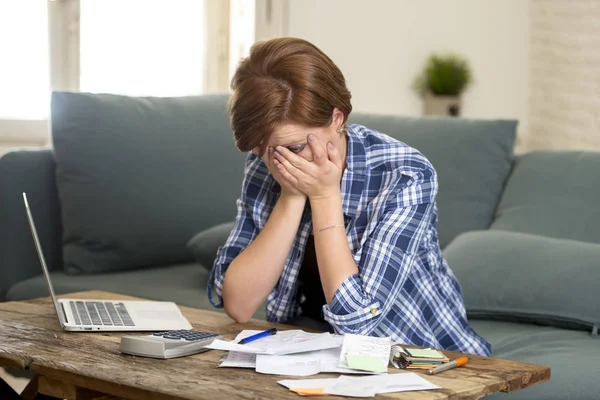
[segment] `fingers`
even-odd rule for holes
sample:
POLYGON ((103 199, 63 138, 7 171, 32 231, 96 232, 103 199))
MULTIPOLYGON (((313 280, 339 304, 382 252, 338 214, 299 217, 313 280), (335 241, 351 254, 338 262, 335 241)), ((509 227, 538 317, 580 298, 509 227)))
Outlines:
POLYGON ((322 165, 327 159, 327 155, 326 151, 316 136, 312 134, 307 136, 308 142, 311 149, 313 156, 313 162, 318 165, 322 165))
POLYGON ((293 172, 293 170, 297 170, 300 172, 305 171, 310 167, 310 163, 303 158, 295 154, 286 148, 281 146, 277 146, 274 153, 275 157, 280 163, 284 165, 289 172, 293 172))
POLYGON ((288 182, 292 184, 296 185, 298 181, 287 171, 283 165, 277 158, 275 155, 276 153, 274 148, 269 146, 267 149, 268 159, 273 168, 271 173, 277 176, 275 180, 283 179, 288 182))
POLYGON ((330 141, 327 145, 327 153, 329 160, 335 164, 339 169, 343 169, 343 161, 341 156, 337 148, 336 149, 330 141))
POLYGON ((288 171, 284 165, 275 158, 273 160, 273 164, 274 164, 280 177, 286 181, 294 187, 298 187, 298 179, 288 171))

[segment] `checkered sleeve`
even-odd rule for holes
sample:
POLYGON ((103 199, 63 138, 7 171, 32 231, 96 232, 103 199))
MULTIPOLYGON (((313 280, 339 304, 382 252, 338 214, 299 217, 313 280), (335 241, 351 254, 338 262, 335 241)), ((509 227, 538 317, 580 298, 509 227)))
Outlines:
POLYGON ((369 335, 381 320, 389 312, 403 287, 407 282, 410 271, 416 261, 419 244, 423 239, 430 223, 434 208, 437 185, 435 170, 431 167, 410 176, 403 175, 388 197, 376 226, 363 246, 362 255, 358 264, 359 274, 348 277, 339 287, 330 303, 323 306, 324 317, 338 334, 348 333, 369 335))
POLYGON ((258 205, 256 203, 257 192, 261 189, 263 180, 260 177, 265 173, 261 171, 262 164, 259 158, 250 153, 246 161, 244 179, 240 198, 236 202, 237 212, 233 228, 225 244, 219 247, 210 274, 207 284, 207 290, 209 301, 214 307, 223 308, 222 295, 222 291, 225 274, 230 264, 255 238, 259 234, 253 218, 254 210, 258 205), (213 288, 216 295, 216 299, 213 298, 213 288))

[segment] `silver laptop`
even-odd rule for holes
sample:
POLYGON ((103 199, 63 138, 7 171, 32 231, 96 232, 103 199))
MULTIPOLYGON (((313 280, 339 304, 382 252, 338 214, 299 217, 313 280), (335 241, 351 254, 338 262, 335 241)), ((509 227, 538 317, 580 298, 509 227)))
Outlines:
POLYGON ((27 199, 26 193, 22 193, 32 234, 51 297, 60 323, 63 329, 69 331, 162 331, 186 329, 193 329, 188 320, 184 317, 176 304, 172 302, 152 301, 145 300, 141 301, 99 300, 65 298, 57 299, 55 294, 27 199))

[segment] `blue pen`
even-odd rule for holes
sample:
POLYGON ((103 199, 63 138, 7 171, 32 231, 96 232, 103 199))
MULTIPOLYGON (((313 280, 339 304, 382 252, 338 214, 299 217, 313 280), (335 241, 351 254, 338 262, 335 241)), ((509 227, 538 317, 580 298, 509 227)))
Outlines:
POLYGON ((277 329, 276 328, 272 328, 272 329, 267 330, 240 340, 238 344, 246 344, 261 338, 276 334, 277 333, 277 329))

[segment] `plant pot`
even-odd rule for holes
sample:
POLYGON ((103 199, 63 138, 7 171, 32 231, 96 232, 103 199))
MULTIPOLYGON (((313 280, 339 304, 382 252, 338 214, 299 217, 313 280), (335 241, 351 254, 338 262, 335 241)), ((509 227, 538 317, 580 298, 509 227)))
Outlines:
POLYGON ((424 115, 433 116, 444 116, 459 117, 461 110, 461 100, 459 96, 438 96, 427 94, 424 98, 424 115))

